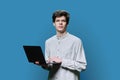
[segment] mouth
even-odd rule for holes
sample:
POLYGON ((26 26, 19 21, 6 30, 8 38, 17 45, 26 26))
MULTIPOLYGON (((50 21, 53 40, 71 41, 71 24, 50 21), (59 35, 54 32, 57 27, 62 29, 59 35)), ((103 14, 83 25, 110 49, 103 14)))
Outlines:
POLYGON ((58 26, 59 28, 63 28, 63 26, 58 26))

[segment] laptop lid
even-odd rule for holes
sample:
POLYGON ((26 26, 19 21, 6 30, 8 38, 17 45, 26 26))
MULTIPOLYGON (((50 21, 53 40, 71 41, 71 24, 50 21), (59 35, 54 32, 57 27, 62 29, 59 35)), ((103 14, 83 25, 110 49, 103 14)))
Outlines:
POLYGON ((32 46, 24 45, 23 47, 26 55, 29 62, 35 63, 35 61, 39 61, 39 64, 46 64, 46 63, 42 50, 40 46, 32 46))

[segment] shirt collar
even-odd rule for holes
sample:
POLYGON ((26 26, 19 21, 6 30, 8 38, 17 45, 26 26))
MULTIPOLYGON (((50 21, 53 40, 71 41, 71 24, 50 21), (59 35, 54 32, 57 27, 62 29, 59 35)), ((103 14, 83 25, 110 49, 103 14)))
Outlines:
POLYGON ((69 35, 69 33, 67 31, 66 34, 63 35, 58 37, 56 34, 56 38, 59 40, 63 39, 69 35))

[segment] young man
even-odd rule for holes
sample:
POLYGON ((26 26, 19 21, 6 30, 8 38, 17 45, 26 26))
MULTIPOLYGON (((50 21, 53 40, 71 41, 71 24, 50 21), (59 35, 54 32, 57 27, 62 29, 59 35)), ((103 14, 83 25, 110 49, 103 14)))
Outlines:
POLYGON ((53 21, 53 25, 55 26, 56 31, 56 35, 55 35, 47 40, 46 39, 45 48, 45 58, 48 64, 49 63, 54 63, 56 64, 49 65, 49 75, 48 80, 80 80, 80 73, 81 71, 86 69, 86 65, 87 65, 84 51, 83 46, 81 40, 77 37, 71 34, 66 31, 67 27, 67 26, 69 23, 69 17, 70 17, 69 13, 63 10, 59 10, 54 12, 52 17, 53 21))

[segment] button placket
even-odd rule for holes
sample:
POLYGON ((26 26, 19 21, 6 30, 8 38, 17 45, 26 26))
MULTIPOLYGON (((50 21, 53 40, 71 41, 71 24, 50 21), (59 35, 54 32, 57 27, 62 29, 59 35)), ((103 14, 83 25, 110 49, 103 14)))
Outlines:
POLYGON ((60 50, 60 39, 58 39, 58 43, 57 50, 57 55, 59 58, 60 50))

